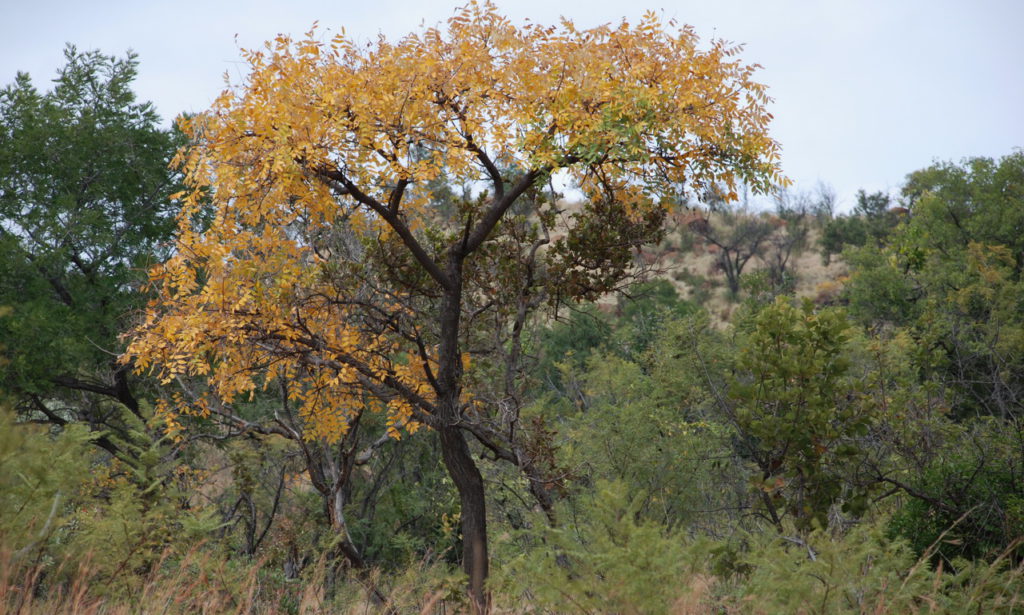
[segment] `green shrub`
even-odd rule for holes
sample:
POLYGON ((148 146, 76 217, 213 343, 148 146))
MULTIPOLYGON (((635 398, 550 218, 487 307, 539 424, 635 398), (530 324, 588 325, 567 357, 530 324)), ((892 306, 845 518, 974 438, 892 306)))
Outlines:
POLYGON ((581 509, 573 513, 574 523, 546 530, 541 540, 512 560, 496 577, 499 593, 510 600, 519 595, 536 607, 558 613, 577 612, 639 614, 666 613, 683 591, 679 585, 693 558, 681 536, 654 522, 638 520, 639 500, 629 497, 626 484, 602 482, 581 503, 581 509))
POLYGON ((997 419, 979 419, 972 422, 961 437, 949 443, 944 454, 911 483, 915 497, 908 497, 903 507, 894 514, 889 526, 891 535, 905 538, 917 553, 925 553, 933 544, 932 556, 949 564, 971 560, 991 561, 1004 554, 1019 562, 1024 552, 1020 544, 1024 537, 1024 455, 1013 443, 1020 437, 1019 426, 997 419))
POLYGON ((718 585, 717 612, 762 614, 789 613, 851 614, 858 613, 889 614, 924 613, 1014 613, 1024 606, 1024 598, 1021 594, 1022 568, 1009 569, 1001 562, 991 565, 970 565, 952 575, 947 569, 930 567, 926 559, 919 559, 906 542, 888 538, 884 522, 859 524, 841 538, 817 531, 803 541, 767 534, 752 536, 741 561, 747 573, 724 581, 718 585))
POLYGON ((37 561, 43 558, 55 559, 67 532, 66 526, 73 511, 72 504, 90 475, 90 435, 84 426, 70 425, 58 436, 51 436, 47 428, 39 425, 17 422, 13 412, 0 407, 0 512, 0 547, 13 552, 14 561, 37 561))

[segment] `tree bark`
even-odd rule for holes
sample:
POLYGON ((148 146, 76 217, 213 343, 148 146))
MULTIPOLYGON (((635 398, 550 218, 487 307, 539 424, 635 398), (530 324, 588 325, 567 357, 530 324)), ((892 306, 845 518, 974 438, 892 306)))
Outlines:
POLYGON ((451 285, 443 295, 439 313, 440 331, 436 388, 438 399, 437 409, 440 421, 439 433, 442 457, 446 468, 459 494, 463 550, 463 568, 469 578, 469 596, 473 613, 486 613, 488 608, 484 585, 488 572, 488 564, 485 499, 483 481, 459 424, 462 420, 461 399, 462 361, 459 336, 462 305, 461 298, 464 253, 454 247, 450 252, 445 274, 451 285))
POLYGON ((330 493, 326 495, 328 513, 332 529, 339 538, 338 548, 352 567, 357 570, 365 568, 365 562, 351 538, 344 513, 345 498, 340 485, 334 484, 330 493))
POLYGON ((486 613, 487 601, 484 586, 488 573, 488 555, 486 521, 486 507, 483 480, 473 458, 461 429, 455 426, 445 426, 439 431, 443 461, 459 493, 460 498, 463 568, 469 579, 469 591, 474 613, 486 613))

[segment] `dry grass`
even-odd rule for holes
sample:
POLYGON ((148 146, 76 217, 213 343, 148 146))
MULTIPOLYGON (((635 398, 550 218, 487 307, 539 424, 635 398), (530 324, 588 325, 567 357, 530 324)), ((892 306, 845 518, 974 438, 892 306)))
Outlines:
POLYGON ((328 579, 329 566, 323 560, 306 571, 301 580, 285 581, 264 566, 263 562, 255 562, 242 569, 234 569, 226 562, 196 549, 177 562, 165 557, 148 573, 126 585, 99 576, 86 559, 71 572, 67 562, 58 565, 24 564, 6 550, 0 550, 0 615, 222 615, 365 615, 373 613, 421 613, 425 615, 462 612, 460 598, 452 599, 452 587, 437 581, 438 575, 424 566, 412 568, 389 584, 386 604, 372 598, 371 586, 383 587, 379 572, 364 576, 345 575, 332 584, 328 579), (331 598, 327 588, 332 585, 335 591, 331 598))
MULTIPOLYGON (((347 578, 336 589, 336 598, 327 599, 327 580, 323 561, 300 582, 267 584, 258 561, 241 572, 229 570, 225 564, 197 551, 189 554, 173 567, 166 559, 130 593, 109 593, 110 587, 98 579, 85 560, 64 583, 48 584, 46 576, 62 576, 41 566, 18 565, 9 551, 0 552, 0 615, 223 615, 366 615, 374 613, 436 615, 451 615, 467 612, 465 602, 454 598, 458 586, 439 580, 433 571, 417 566, 392 579, 387 588, 388 603, 370 600, 366 585, 383 581, 377 574, 361 581, 347 578)), ((907 599, 906 584, 881 587, 870 602, 843 612, 877 615, 895 615, 905 613, 1015 613, 1024 611, 1021 589, 1024 585, 1024 565, 1008 570, 995 563, 974 577, 974 581, 958 590, 952 602, 948 593, 950 576, 941 571, 927 572, 926 555, 905 574, 907 578, 926 573, 933 576, 929 589, 907 599)), ((663 611, 671 615, 762 614, 770 615, 757 595, 725 597, 715 592, 722 583, 716 577, 697 572, 679 582, 679 597, 663 611)), ((527 601, 507 596, 493 596, 494 615, 554 614, 527 601)), ((819 612, 810 606, 793 612, 819 612)))

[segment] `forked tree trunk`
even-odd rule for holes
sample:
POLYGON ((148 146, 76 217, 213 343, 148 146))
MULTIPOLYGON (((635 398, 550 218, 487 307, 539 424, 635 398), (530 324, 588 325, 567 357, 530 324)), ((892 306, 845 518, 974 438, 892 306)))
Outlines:
POLYGON ((369 596, 374 604, 382 609, 380 612, 390 615, 397 615, 397 612, 367 573, 366 563, 350 536, 344 513, 345 500, 343 491, 340 483, 336 484, 327 498, 327 507, 331 525, 338 538, 338 549, 340 553, 353 569, 360 575, 370 592, 369 596))
POLYGON ((333 493, 326 494, 328 513, 332 529, 338 539, 338 546, 341 553, 353 568, 362 570, 365 566, 365 562, 351 538, 347 525, 344 512, 344 495, 340 485, 334 485, 332 489, 333 493))

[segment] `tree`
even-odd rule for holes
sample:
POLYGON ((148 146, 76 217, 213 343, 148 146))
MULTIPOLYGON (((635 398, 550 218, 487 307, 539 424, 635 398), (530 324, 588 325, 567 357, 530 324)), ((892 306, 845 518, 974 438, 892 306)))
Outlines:
POLYGON ((1024 192, 1024 154, 1017 152, 1001 159, 975 158, 959 164, 940 163, 911 174, 903 192, 911 213, 905 223, 895 228, 883 250, 867 248, 850 252, 854 270, 847 291, 852 314, 868 323, 887 321, 908 326, 920 348, 928 379, 944 385, 957 416, 988 415, 1019 418, 1024 407, 1024 362, 1020 355, 1024 337, 1024 294, 1024 242, 1018 229, 1024 228, 1024 192))
MULTIPOLYGON (((193 145, 176 159, 187 176, 175 254, 151 274, 157 298, 134 333, 126 358, 168 382, 180 375, 207 375, 210 396, 230 401, 275 381, 282 381, 311 435, 337 441, 365 409, 387 413, 390 434, 397 438, 424 425, 437 432, 443 461, 460 495, 463 560, 475 609, 484 609, 488 563, 484 485, 466 436, 480 441, 487 453, 519 465, 541 492, 526 449, 519 447, 515 382, 522 376, 522 329, 545 298, 595 296, 610 289, 628 269, 634 247, 661 230, 670 186, 747 185, 766 191, 779 181, 777 144, 767 135, 766 89, 752 80, 755 68, 732 59, 738 48, 714 41, 703 51, 690 28, 668 32, 652 13, 638 23, 579 30, 566 20, 560 27, 514 26, 489 4, 470 4, 450 19, 446 30, 431 28, 393 43, 383 39, 364 49, 341 35, 324 44, 311 31, 303 41, 280 37, 259 51, 244 52, 251 71, 242 86, 225 92, 209 111, 187 122, 193 145), (566 217, 538 189, 558 172, 577 182, 590 201, 566 217), (429 184, 443 174, 454 185, 470 184, 480 190, 447 213, 434 206, 429 184), (194 221, 206 197, 215 211, 208 229, 194 221), (557 223, 565 226, 560 238, 551 239, 557 223)), ((208 402, 164 409, 202 413, 208 402)))
POLYGON ((765 216, 756 214, 749 209, 745 201, 740 207, 731 206, 729 195, 717 187, 703 196, 708 203, 708 211, 706 215, 700 215, 689 223, 689 228, 715 247, 717 251, 716 266, 725 274, 730 293, 735 297, 739 294, 741 286, 741 276, 745 267, 752 258, 762 255, 768 241, 776 232, 777 226, 765 216))
POLYGON ((775 218, 772 222, 779 228, 767 239, 767 250, 760 256, 767 266, 769 281, 776 291, 794 287, 795 275, 789 268, 791 258, 800 254, 805 249, 810 230, 808 218, 816 211, 828 211, 831 206, 823 189, 819 189, 819 201, 814 201, 812 197, 806 194, 797 194, 793 195, 786 191, 780 191, 775 197, 775 218))
POLYGON ((168 253, 163 245, 174 231, 175 217, 167 198, 173 191, 176 175, 166 167, 180 140, 173 131, 163 129, 151 103, 138 103, 131 88, 138 64, 131 52, 123 60, 94 51, 80 52, 69 46, 51 92, 39 93, 26 73, 19 73, 14 83, 0 90, 0 304, 12 308, 0 321, 0 342, 9 353, 0 384, 17 395, 20 408, 59 425, 81 420, 98 430, 115 430, 115 435, 102 435, 95 442, 113 454, 123 450, 113 440, 121 429, 119 404, 141 418, 140 406, 126 366, 117 363, 118 335, 125 328, 125 315, 143 302, 135 289, 145 278, 141 271, 168 253))
POLYGON ((876 249, 880 248, 886 243, 886 239, 895 226, 901 221, 901 212, 906 208, 893 207, 893 200, 888 194, 881 192, 868 194, 860 189, 856 196, 857 202, 851 215, 831 219, 825 226, 820 240, 825 265, 829 263, 832 255, 841 253, 845 246, 863 246, 868 245, 876 249))
POLYGON ((900 270, 919 299, 920 317, 914 324, 925 347, 938 350, 943 357, 935 362, 933 375, 950 386, 956 393, 958 415, 987 414, 1019 420, 1024 414, 1024 249, 1024 159, 1024 152, 1017 152, 998 160, 977 157, 958 164, 938 164, 910 175, 904 189, 913 217, 894 239, 892 249, 900 270))
POLYGON ((791 512, 797 526, 807 530, 815 520, 825 527, 830 506, 845 496, 853 511, 862 511, 864 500, 863 489, 851 489, 843 482, 843 466, 862 452, 855 439, 866 434, 873 418, 872 404, 861 391, 863 375, 853 370, 851 328, 839 308, 827 308, 815 313, 812 302, 805 299, 799 309, 786 297, 779 297, 753 317, 753 329, 740 347, 734 371, 721 394, 715 394, 722 412, 737 431, 739 453, 754 462, 760 475, 756 485, 772 523, 782 532, 782 509, 791 512))
POLYGON ((888 439, 898 454, 875 464, 878 479, 904 491, 910 497, 891 525, 921 551, 928 550, 941 558, 994 556, 1013 553, 1021 532, 1021 413, 1024 408, 1024 319, 1023 242, 1019 231, 1024 223, 1024 154, 1016 152, 1000 159, 974 158, 957 163, 943 162, 909 174, 901 194, 909 210, 903 222, 890 231, 881 249, 871 246, 846 251, 853 273, 845 291, 851 314, 866 324, 884 331, 899 326, 899 335, 906 338, 908 368, 888 372, 907 372, 888 389, 898 395, 889 405, 902 411, 890 424, 888 439), (894 458, 897 468, 887 467, 894 458))

